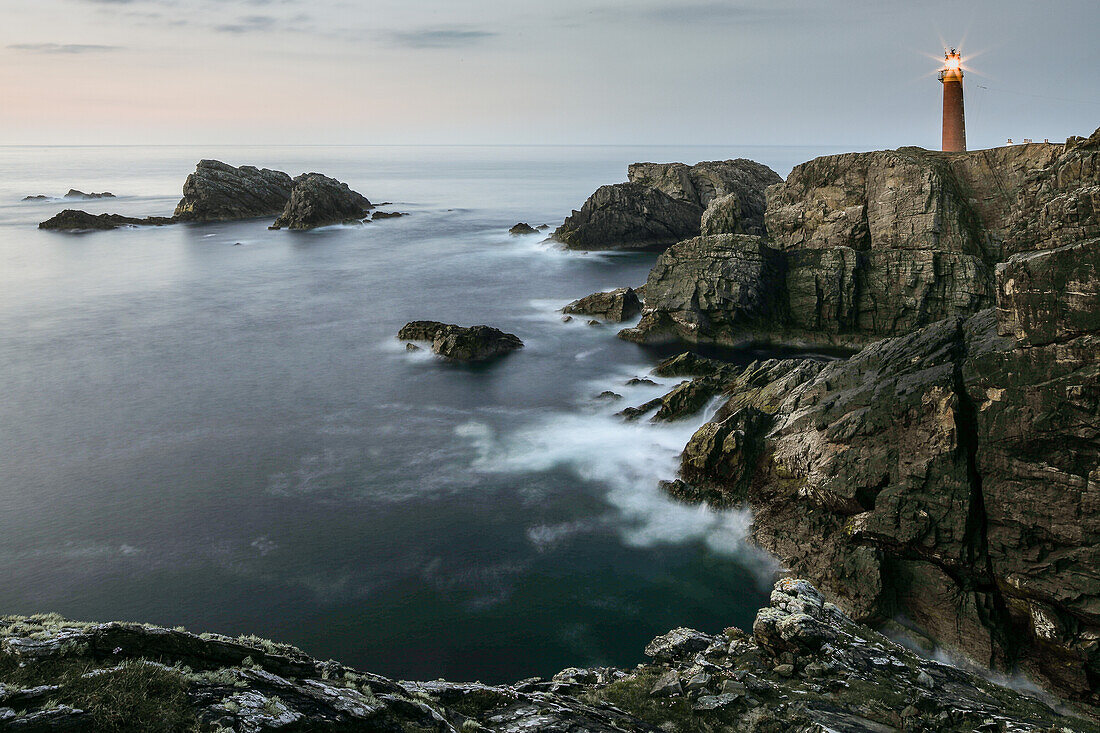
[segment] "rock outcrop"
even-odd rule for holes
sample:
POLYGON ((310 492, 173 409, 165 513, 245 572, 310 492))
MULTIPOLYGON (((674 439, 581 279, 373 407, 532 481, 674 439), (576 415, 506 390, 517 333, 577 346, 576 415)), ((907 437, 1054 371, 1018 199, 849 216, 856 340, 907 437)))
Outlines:
MULTIPOLYGON (((1014 254, 1100 236, 1096 204, 1100 203, 1100 130, 1088 139, 1073 138, 1067 145, 1035 144, 961 153, 932 152, 916 148, 826 156, 795 167, 786 181, 767 189, 767 245, 780 254, 783 276, 766 331, 728 329, 729 315, 705 303, 685 311, 682 298, 664 299, 669 293, 691 288, 690 281, 656 288, 647 301, 641 325, 623 336, 637 342, 677 339, 734 343, 752 339, 800 345, 862 346, 882 337, 902 335, 945 318, 966 317, 993 305, 995 266, 1014 254)), ((718 197, 705 216, 704 233, 736 231, 741 223, 718 197)), ((716 258, 703 278, 718 279, 726 261, 716 258)), ((651 277, 668 279, 667 263, 661 260, 651 277)))
MULTIPOLYGON (((70 189, 62 198, 69 199, 92 200, 106 198, 114 198, 115 194, 108 192, 97 192, 87 193, 74 189, 70 189)), ((29 195, 23 198, 23 201, 34 201, 51 200, 51 197, 46 195, 29 195)))
POLYGON ((740 228, 736 231, 715 231, 710 233, 741 233, 761 235, 765 233, 764 216, 766 205, 765 191, 769 186, 782 182, 781 177, 766 165, 747 159, 709 161, 690 166, 682 163, 639 163, 629 166, 628 181, 654 187, 673 197, 696 205, 702 213, 717 199, 726 198, 724 207, 731 212, 735 209, 740 228))
POLYGON ((537 234, 539 230, 524 222, 521 222, 516 224, 509 229, 509 234, 513 236, 517 236, 531 234, 537 234))
POLYGON ((137 218, 114 214, 93 214, 80 210, 66 209, 38 225, 40 229, 66 231, 109 230, 127 226, 160 226, 174 223, 173 218, 163 217, 151 217, 137 218))
POLYGON ((189 175, 183 187, 183 197, 175 209, 174 218, 180 221, 206 222, 245 219, 280 215, 289 202, 294 184, 293 179, 284 172, 247 166, 236 167, 214 160, 200 160, 194 173, 189 175))
POLYGON ((575 211, 555 231, 551 237, 572 249, 592 250, 661 248, 698 233, 701 213, 696 205, 676 199, 655 188, 633 183, 602 186, 587 200, 579 211, 575 211))
POLYGON ((921 657, 848 618, 805 580, 781 579, 749 631, 731 628, 716 634, 681 627, 653 640, 644 651, 653 660, 628 670, 604 667, 564 669, 549 679, 535 677, 512 684, 396 681, 330 661, 316 661, 296 648, 255 637, 236 638, 135 624, 70 622, 55 615, 4 618, 0 630, 0 731, 62 731, 133 730, 258 732, 288 730, 544 733, 686 733, 719 730, 743 733, 844 731, 855 732, 1014 730, 1098 732, 1096 724, 959 669, 921 657))
POLYGON ((619 333, 623 338, 640 342, 711 339, 731 342, 752 340, 756 334, 771 327, 783 303, 776 301, 782 290, 784 262, 780 253, 766 245, 764 239, 758 236, 725 234, 698 237, 680 242, 662 253, 650 274, 646 286, 646 306, 639 326, 619 333))
POLYGON ((782 180, 768 166, 740 158, 735 160, 703 162, 690 167, 681 163, 636 163, 628 168, 629 183, 601 187, 553 233, 553 238, 574 249, 625 249, 662 248, 700 233, 700 222, 707 207, 718 198, 723 200, 724 214, 712 217, 715 228, 720 228, 719 219, 729 228, 735 219, 738 227, 730 232, 764 234, 765 188, 782 180))
POLYGON ((524 347, 523 342, 515 335, 484 325, 465 327, 433 321, 415 321, 407 324, 399 331, 398 338, 402 340, 431 342, 431 348, 434 353, 450 360, 467 362, 487 360, 524 347))
POLYGON ((570 314, 597 316, 610 321, 621 322, 634 317, 641 311, 641 302, 635 290, 628 287, 606 292, 597 292, 574 301, 562 308, 563 313, 570 314))
POLYGON ((295 178, 293 188, 282 212, 270 228, 277 229, 305 230, 335 224, 361 221, 373 207, 368 199, 350 188, 347 184, 318 173, 308 173, 295 178))
POLYGON ((693 438, 683 456, 682 481, 734 501, 747 499, 754 509, 753 537, 792 569, 820 584, 859 620, 880 621, 901 613, 946 647, 1002 670, 1019 668, 1071 699, 1100 705, 1100 314, 1100 238, 1014 256, 996 268, 997 307, 966 318, 949 318, 904 336, 874 343, 846 361, 823 364, 789 361, 755 365, 723 386, 731 400, 693 438))

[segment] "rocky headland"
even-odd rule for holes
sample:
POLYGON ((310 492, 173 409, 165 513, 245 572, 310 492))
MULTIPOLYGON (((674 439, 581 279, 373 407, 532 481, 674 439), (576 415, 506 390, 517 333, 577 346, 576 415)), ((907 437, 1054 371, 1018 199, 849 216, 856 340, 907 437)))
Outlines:
POLYGON ((818 585, 852 618, 875 625, 900 623, 929 643, 988 668, 1022 673, 1063 697, 1095 709, 1100 701, 1100 219, 1100 129, 1089 138, 1072 138, 1064 145, 1042 144, 951 154, 912 149, 829 156, 805 163, 767 191, 766 235, 708 234, 682 240, 661 254, 646 283, 642 322, 620 334, 629 340, 863 346, 847 360, 774 359, 738 368, 686 354, 659 365, 657 373, 691 377, 663 398, 621 412, 627 418, 672 419, 698 411, 717 394, 723 405, 685 447, 679 476, 664 488, 681 499, 721 506, 748 504, 753 510, 752 538, 794 572, 818 585))
POLYGON ((724 161, 704 162, 689 166, 679 163, 640 163, 629 166, 628 182, 601 187, 552 234, 553 239, 572 249, 596 250, 665 248, 679 241, 699 234, 705 212, 709 229, 760 234, 764 231, 765 189, 781 180, 777 173, 762 164, 743 159, 724 161), (707 212, 713 203, 715 211, 707 212))
POLYGON ((649 661, 632 668, 568 668, 548 679, 532 678, 505 685, 442 681, 396 681, 330 661, 315 660, 296 648, 255 637, 233 638, 137 624, 72 622, 54 615, 3 618, 0 624, 0 731, 352 731, 462 733, 497 731, 504 733, 691 733, 720 730, 759 733, 934 731, 1100 731, 1094 723, 968 672, 921 656, 849 618, 804 580, 781 579, 750 629, 729 628, 715 633, 679 627, 655 639, 644 649, 649 661))

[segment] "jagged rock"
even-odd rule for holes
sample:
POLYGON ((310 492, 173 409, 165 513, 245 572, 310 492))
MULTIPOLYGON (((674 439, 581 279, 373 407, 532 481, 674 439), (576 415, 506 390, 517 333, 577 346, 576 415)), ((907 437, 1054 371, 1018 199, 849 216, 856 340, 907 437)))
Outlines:
POLYGON ((705 651, 715 640, 714 636, 690 628, 680 627, 653 639, 645 648, 644 653, 658 662, 668 662, 685 659, 697 652, 705 651))
POLYGON ((137 218, 114 214, 92 214, 79 210, 66 209, 38 225, 40 229, 67 231, 100 230, 110 230, 125 226, 159 226, 173 223, 172 218, 160 217, 153 217, 137 218))
POLYGON ((374 211, 371 216, 371 221, 393 218, 397 218, 407 216, 407 213, 399 212, 374 211))
POLYGON ((44 195, 27 195, 21 200, 26 201, 34 201, 47 200, 51 197, 44 195))
POLYGON ((763 450, 764 435, 771 422, 770 415, 752 407, 745 407, 737 410, 720 422, 711 421, 702 426, 692 437, 682 453, 680 476, 698 489, 718 488, 725 504, 743 501, 747 497, 748 484, 755 474, 756 464, 763 450))
POLYGON ((1089 640, 1100 637, 1100 430, 1100 336, 1095 305, 1100 294, 1100 239, 1013 258, 999 269, 998 306, 965 319, 948 319, 903 336, 874 343, 846 361, 800 367, 758 369, 725 385, 730 401, 693 439, 685 453, 682 475, 687 483, 724 488, 732 498, 747 495, 754 510, 753 538, 792 569, 822 585, 856 618, 874 621, 901 610, 943 646, 1002 668, 1022 667, 1064 695, 1094 704, 1100 699, 1092 671, 1100 664, 1100 649, 1089 640), (748 406, 766 414, 762 424, 744 432, 760 441, 758 460, 745 460, 742 437, 725 423, 748 406))
POLYGON ((275 229, 286 228, 294 230, 305 230, 333 224, 360 221, 373 206, 364 196, 354 191, 346 184, 318 173, 308 173, 297 177, 283 211, 270 228, 275 229))
POLYGON ((516 236, 538 233, 539 230, 524 222, 516 224, 509 229, 509 235, 516 236))
POLYGON ((672 246, 659 257, 646 284, 646 301, 642 319, 637 327, 620 332, 620 337, 640 343, 648 343, 680 339, 691 341, 711 339, 729 341, 751 340, 750 335, 773 321, 780 306, 777 300, 781 287, 784 267, 780 253, 768 247, 759 236, 723 234, 690 239, 672 246))
POLYGON ((628 287, 606 292, 597 292, 572 302, 563 308, 563 313, 597 316, 616 322, 621 322, 633 317, 641 311, 641 303, 635 291, 628 287))
POLYGON ((685 377, 712 376, 724 372, 728 366, 716 360, 698 356, 691 352, 685 352, 661 361, 651 372, 656 375, 663 377, 685 377))
POLYGON ((174 218, 181 221, 210 222, 280 215, 288 203, 295 182, 284 172, 246 166, 236 167, 214 160, 200 160, 195 172, 189 175, 183 187, 183 197, 176 208, 174 218))
POLYGON ((754 625, 754 636, 730 628, 730 654, 710 654, 707 650, 725 647, 725 639, 682 628, 653 641, 655 661, 627 671, 610 668, 568 668, 548 680, 533 678, 510 684, 396 681, 331 662, 316 661, 293 647, 253 637, 233 638, 132 624, 90 624, 67 621, 55 615, 4 618, 0 630, 0 731, 115 729, 121 719, 130 730, 334 730, 532 733, 655 733, 672 730, 787 731, 986 731, 991 721, 1005 731, 1100 731, 1095 723, 1055 711, 1039 701, 962 670, 922 658, 842 615, 804 580, 780 580, 754 625), (126 685, 123 695, 91 694, 88 679, 98 679, 104 690, 126 685), (831 671, 828 680, 809 673, 820 667, 831 671), (30 685, 8 685, 16 676, 30 685))
POLYGON ((115 198, 114 194, 109 192, 98 192, 86 193, 75 189, 71 189, 65 194, 64 198, 73 198, 85 200, 108 198, 115 198))
POLYGON ((485 325, 466 327, 432 321, 415 321, 407 324, 398 333, 398 339, 412 341, 430 341, 433 352, 448 359, 456 361, 484 361, 523 347, 523 342, 516 336, 485 325))
POLYGON ((584 204, 580 210, 575 210, 553 234, 552 238, 572 249, 598 250, 621 249, 641 249, 665 247, 687 237, 698 235, 701 212, 697 205, 673 198, 658 189, 632 183, 601 186, 584 204))
POLYGON ((673 670, 666 673, 658 679, 650 690, 649 695, 657 697, 665 697, 682 694, 683 690, 680 679, 680 672, 673 670))
POLYGON ((732 194, 736 196, 738 220, 742 226, 736 233, 764 235, 765 190, 770 186, 781 182, 782 178, 767 166, 747 159, 709 161, 690 166, 680 163, 638 163, 630 166, 628 173, 630 182, 651 186, 673 197, 696 205, 701 215, 714 200, 732 194))
POLYGON ((1014 335, 1022 344, 1039 345, 1065 340, 1090 332, 1100 332, 1100 267, 1096 255, 1100 240, 1094 239, 1049 250, 1017 254, 997 268, 997 290, 998 328, 1001 335, 1014 335))
MULTIPOLYGON (((742 223, 740 199, 736 193, 731 193, 716 198, 709 203, 701 218, 701 235, 705 236, 719 234, 738 234, 745 233, 742 223)), ((763 233, 761 226, 756 233, 763 233)))

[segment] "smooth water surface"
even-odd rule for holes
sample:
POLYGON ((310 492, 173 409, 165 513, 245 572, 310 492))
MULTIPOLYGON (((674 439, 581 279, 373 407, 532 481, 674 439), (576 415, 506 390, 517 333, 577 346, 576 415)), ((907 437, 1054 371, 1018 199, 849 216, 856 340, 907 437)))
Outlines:
POLYGON ((591 291, 643 283, 655 255, 569 253, 505 231, 516 221, 556 225, 598 185, 623 180, 630 161, 753 157, 786 174, 792 164, 827 151, 780 148, 59 148, 5 148, 0 157, 0 614, 58 611, 80 619, 142 621, 227 633, 256 633, 392 677, 510 680, 576 665, 637 663, 646 640, 679 624, 711 630, 749 623, 764 597, 770 561, 745 547, 748 516, 679 505, 661 495, 656 481, 674 476, 678 453, 705 416, 673 425, 625 424, 612 413, 669 388, 622 386, 654 365, 654 355, 614 337, 616 328, 561 322, 560 306, 591 291), (407 218, 303 233, 268 231, 269 220, 72 234, 38 231, 35 225, 65 207, 143 215, 170 215, 184 179, 201 157, 337 177, 407 218), (491 324, 520 335, 527 348, 488 366, 445 365, 427 352, 406 352, 395 331, 413 318, 491 324), (114 191, 120 198, 85 202, 21 202, 27 194, 61 195, 70 188, 114 191), (607 388, 626 396, 618 405, 593 398, 607 388))

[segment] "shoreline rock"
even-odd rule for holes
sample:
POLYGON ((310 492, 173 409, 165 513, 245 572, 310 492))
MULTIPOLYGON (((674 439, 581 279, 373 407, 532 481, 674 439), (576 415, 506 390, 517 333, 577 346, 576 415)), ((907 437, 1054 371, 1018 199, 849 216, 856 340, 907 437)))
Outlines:
POLYGON ((574 301, 564 307, 561 311, 566 314, 597 316, 613 322, 620 322, 631 319, 641 311, 641 301, 633 288, 627 287, 605 292, 597 292, 574 301))
POLYGON ((730 628, 718 634, 680 627, 653 639, 644 649, 650 660, 631 669, 569 667, 548 679, 536 677, 509 684, 397 681, 330 661, 317 661, 297 648, 253 636, 235 638, 138 624, 73 622, 53 614, 3 618, 0 627, 0 730, 95 730, 122 719, 134 730, 224 731, 347 730, 526 733, 531 732, 647 733, 722 730, 749 733, 768 731, 986 731, 989 721, 1013 731, 1069 730, 1096 733, 1100 727, 1067 709, 1054 710, 1045 702, 996 685, 972 673, 921 657, 849 618, 805 580, 780 579, 749 630, 730 628))
POLYGON ((295 178, 293 188, 282 212, 269 229, 307 230, 328 225, 361 221, 373 207, 370 201, 344 183, 318 173, 307 173, 295 178))
POLYGON ((453 361, 469 362, 484 361, 498 357, 524 346, 523 342, 515 335, 484 325, 465 327, 434 321, 412 321, 401 328, 397 335, 400 340, 430 342, 433 353, 453 361))
POLYGON ((38 229, 76 232, 80 231, 101 230, 111 230, 126 226, 162 226, 175 223, 174 219, 167 217, 151 217, 137 218, 114 214, 91 214, 82 210, 66 209, 38 225, 38 229))

